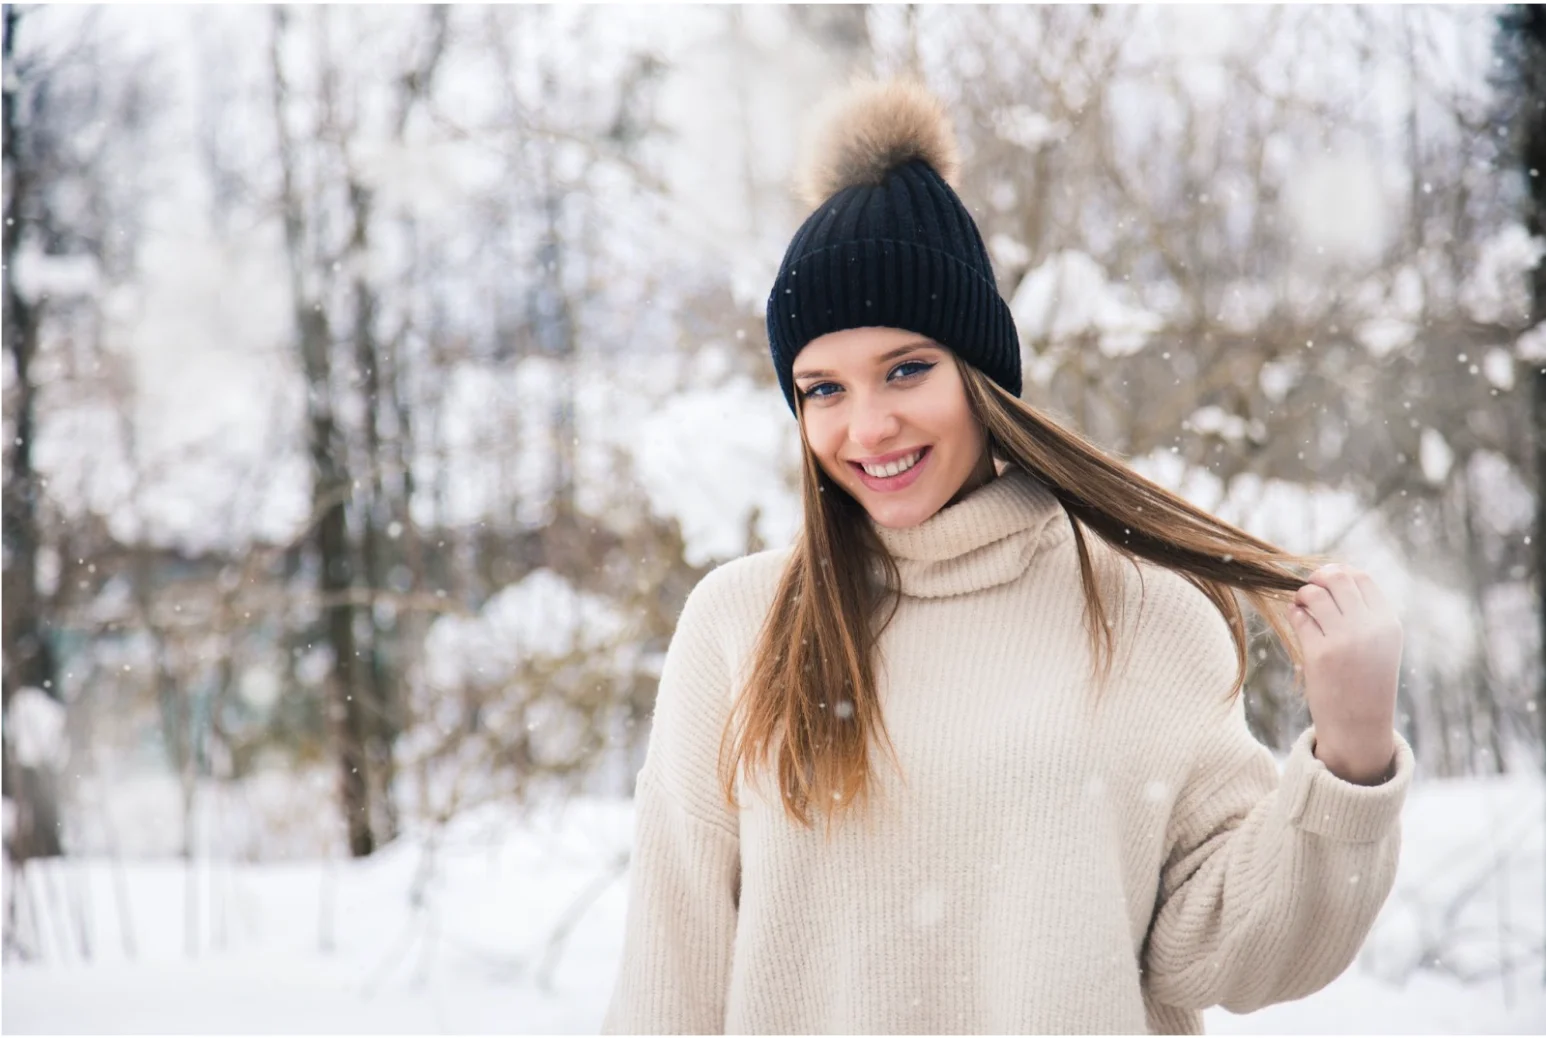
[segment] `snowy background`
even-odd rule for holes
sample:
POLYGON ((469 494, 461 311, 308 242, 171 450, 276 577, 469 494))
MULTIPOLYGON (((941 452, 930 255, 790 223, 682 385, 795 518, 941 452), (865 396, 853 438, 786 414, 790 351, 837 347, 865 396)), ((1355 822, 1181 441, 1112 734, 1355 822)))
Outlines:
MULTIPOLYGON (((41 964, 6 965, 4 1023, 7 1033, 598 1033, 620 956, 631 811, 626 801, 583 798, 518 817, 497 808, 467 813, 430 841, 404 840, 364 861, 250 863, 205 859, 189 870, 166 859, 67 861, 34 876, 35 894, 57 926, 44 934, 41 964), (84 918, 92 935, 87 955, 75 932, 84 918), (186 930, 191 898, 199 903, 194 935, 186 930)), ((1404 850, 1396 886, 1359 959, 1341 978, 1315 996, 1243 1016, 1210 1009, 1204 1024, 1213 1033, 1541 1033, 1546 1002, 1539 974, 1539 933, 1543 916, 1541 819, 1546 810, 1538 777, 1435 781, 1417 787, 1404 817, 1404 850)))
MULTIPOLYGON (((1518 87, 1494 8, 973 8, 837 6, 792 8, 8 8, 6 29, 5 710, 4 1030, 172 1032, 595 1031, 620 955, 631 807, 661 657, 685 593, 713 564, 791 539, 798 525, 798 440, 766 359, 762 299, 801 212, 787 188, 807 113, 854 72, 920 74, 951 108, 967 161, 961 192, 982 228, 1022 336, 1028 399, 1205 508, 1292 550, 1328 553, 1369 570, 1401 607, 1406 636, 1400 722, 1419 759, 1398 884, 1356 965, 1321 994, 1245 1017, 1211 1011, 1209 1030, 1230 1032, 1536 1032, 1546 1031, 1546 826, 1529 382, 1546 356, 1546 325, 1532 328, 1530 275, 1546 248, 1521 222, 1528 177, 1512 144, 1518 87)), ((1246 695, 1253 730, 1280 752, 1305 724, 1280 655, 1260 638, 1246 695)))

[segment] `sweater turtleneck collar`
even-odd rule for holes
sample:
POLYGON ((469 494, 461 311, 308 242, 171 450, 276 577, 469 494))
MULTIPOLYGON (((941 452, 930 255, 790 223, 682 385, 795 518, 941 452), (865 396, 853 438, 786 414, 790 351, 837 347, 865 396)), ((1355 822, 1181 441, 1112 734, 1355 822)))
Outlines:
POLYGON ((991 481, 917 525, 896 530, 870 523, 898 565, 903 595, 921 598, 936 598, 969 593, 1008 582, 1022 576, 1038 548, 1055 542, 1060 532, 1071 532, 1067 523, 1060 503, 1040 481, 1012 465, 991 481))

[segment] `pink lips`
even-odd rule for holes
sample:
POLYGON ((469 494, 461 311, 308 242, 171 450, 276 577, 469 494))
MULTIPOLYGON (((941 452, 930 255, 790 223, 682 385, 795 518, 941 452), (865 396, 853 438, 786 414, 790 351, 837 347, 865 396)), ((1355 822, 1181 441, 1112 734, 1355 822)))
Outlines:
MULTIPOLYGON (((920 458, 911 468, 906 471, 891 477, 876 477, 869 474, 856 462, 849 462, 860 481, 869 489, 879 492, 893 492, 905 489, 917 480, 932 456, 932 447, 924 447, 920 458)), ((883 463, 912 454, 912 449, 879 459, 872 463, 883 463)))

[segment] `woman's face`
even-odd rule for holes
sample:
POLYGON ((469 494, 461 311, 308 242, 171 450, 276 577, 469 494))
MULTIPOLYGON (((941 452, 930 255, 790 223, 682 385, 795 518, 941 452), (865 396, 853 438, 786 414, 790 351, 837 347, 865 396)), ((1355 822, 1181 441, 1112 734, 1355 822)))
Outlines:
POLYGON ((983 428, 972 414, 959 370, 947 349, 920 335, 893 328, 869 327, 831 333, 809 342, 795 358, 793 373, 806 440, 824 472, 853 496, 877 524, 889 528, 904 528, 923 522, 952 501, 993 478, 994 469, 983 428))

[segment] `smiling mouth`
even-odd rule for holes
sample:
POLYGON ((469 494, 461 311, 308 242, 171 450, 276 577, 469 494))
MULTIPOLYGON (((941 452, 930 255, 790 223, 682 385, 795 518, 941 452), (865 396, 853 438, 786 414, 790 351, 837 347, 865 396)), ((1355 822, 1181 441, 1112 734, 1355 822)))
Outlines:
POLYGON ((900 491, 912 485, 917 479, 932 455, 932 447, 924 446, 880 464, 864 463, 853 461, 848 462, 857 479, 871 491, 882 492, 900 491))
POLYGON ((860 462, 853 463, 868 475, 875 478, 888 478, 897 476, 913 468, 921 459, 927 448, 921 448, 903 457, 881 465, 873 465, 860 462))

